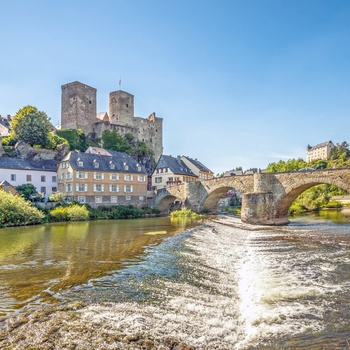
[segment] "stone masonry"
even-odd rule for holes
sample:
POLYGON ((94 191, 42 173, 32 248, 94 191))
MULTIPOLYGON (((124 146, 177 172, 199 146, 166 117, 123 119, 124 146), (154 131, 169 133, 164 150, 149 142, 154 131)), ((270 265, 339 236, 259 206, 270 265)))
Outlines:
POLYGON ((89 138, 101 138, 103 131, 108 130, 115 130, 124 135, 129 132, 134 136, 136 140, 142 141, 155 152, 155 159, 157 162, 163 152, 163 119, 156 117, 154 112, 147 118, 134 117, 134 96, 127 92, 120 90, 111 92, 109 96, 109 113, 104 112, 97 114, 96 101, 96 89, 76 81, 68 84, 62 85, 61 129, 81 129, 89 138))
POLYGON ((273 173, 257 173, 252 175, 232 176, 188 183, 184 183, 180 185, 168 187, 159 191, 157 196, 153 200, 153 206, 158 207, 161 211, 166 212, 170 204, 177 200, 181 202, 183 206, 194 209, 198 211, 206 207, 210 212, 215 212, 218 201, 228 190, 234 188, 242 192, 242 207, 241 218, 242 222, 251 224, 272 225, 282 225, 288 223, 288 210, 293 201, 303 192, 309 188, 321 184, 332 184, 350 192, 350 169, 329 169, 307 172, 273 173))

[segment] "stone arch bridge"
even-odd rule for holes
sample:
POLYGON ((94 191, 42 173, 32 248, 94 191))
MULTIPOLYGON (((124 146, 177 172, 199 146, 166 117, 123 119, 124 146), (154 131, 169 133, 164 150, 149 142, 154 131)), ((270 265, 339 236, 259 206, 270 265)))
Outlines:
POLYGON ((283 225, 288 223, 288 210, 293 201, 303 192, 309 188, 321 184, 329 184, 337 186, 350 193, 350 169, 330 169, 328 170, 322 170, 301 172, 275 173, 256 173, 252 175, 245 175, 215 178, 209 180, 185 183, 165 188, 158 191, 156 196, 153 200, 152 206, 161 210, 161 212, 168 212, 172 204, 177 201, 183 206, 199 211, 205 208, 212 212, 216 212, 217 204, 220 198, 229 190, 233 188, 239 190, 242 194, 242 205, 241 218, 242 222, 252 224, 275 225, 283 225))

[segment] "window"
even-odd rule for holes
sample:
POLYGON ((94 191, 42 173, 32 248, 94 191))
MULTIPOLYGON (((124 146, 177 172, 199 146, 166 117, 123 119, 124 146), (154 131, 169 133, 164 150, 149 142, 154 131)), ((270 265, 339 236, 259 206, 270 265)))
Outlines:
POLYGON ((16 174, 11 174, 11 181, 16 181, 16 174))
POLYGON ((30 175, 26 175, 26 180, 27 182, 31 182, 32 180, 32 176, 30 175))
POLYGON ((131 200, 131 196, 126 196, 126 200, 131 200))
POLYGON ((144 196, 139 196, 139 200, 143 201, 144 200, 144 196))
POLYGON ((77 163, 78 167, 83 167, 83 161, 78 159, 77 163))
POLYGON ((102 184, 94 184, 94 192, 103 192, 104 190, 104 185, 102 184))
POLYGON ((77 199, 79 203, 86 203, 86 197, 84 196, 78 196, 78 199, 77 199))
POLYGON ((161 183, 162 181, 162 177, 156 177, 155 179, 155 183, 161 183))
POLYGON ((72 173, 71 172, 67 172, 66 175, 66 179, 72 179, 72 173))
POLYGON ((110 164, 110 169, 115 169, 115 164, 111 163, 110 164))
POLYGON ((124 175, 124 181, 133 181, 133 175, 124 175))
POLYGON ((113 173, 111 174, 110 175, 110 180, 119 180, 119 174, 113 173))
POLYGON ((68 168, 68 163, 66 162, 62 162, 61 164, 61 168, 68 168))
POLYGON ((41 177, 41 182, 46 182, 46 177, 47 176, 43 175, 41 177))
POLYGON ((57 177, 56 176, 52 176, 52 182, 55 183, 57 182, 57 177))
POLYGON ((76 178, 79 179, 87 179, 88 177, 88 173, 86 172, 77 172, 76 174, 76 178))
POLYGON ((72 184, 66 184, 66 192, 72 192, 72 184))
POLYGON ((131 185, 124 185, 124 192, 133 192, 133 186, 131 185))
POLYGON ((76 184, 76 191, 79 192, 87 192, 88 188, 88 185, 86 184, 76 184))
POLYGON ((104 173, 96 173, 95 171, 94 175, 94 179, 99 180, 103 180, 104 178, 104 173))
POLYGON ((40 192, 44 194, 46 193, 46 187, 41 187, 40 192))
POLYGON ((118 185, 114 185, 110 184, 109 187, 109 191, 112 192, 119 192, 119 187, 118 185))
POLYGON ((146 177, 144 176, 138 176, 138 181, 141 182, 145 182, 146 181, 146 177))
POLYGON ((102 196, 96 196, 95 199, 95 203, 102 203, 102 196))
POLYGON ((66 173, 62 173, 60 179, 63 180, 64 180, 65 174, 66 173))
POLYGON ((52 192, 57 192, 57 187, 52 187, 52 191, 51 189, 52 192))
POLYGON ((111 196, 111 203, 117 203, 118 201, 118 197, 116 196, 111 196))
POLYGON ((94 168, 99 168, 99 163, 95 160, 94 159, 93 164, 94 168))
POLYGON ((129 167, 124 161, 123 165, 125 170, 129 170, 129 167))
POLYGON ((141 169, 141 165, 137 164, 137 170, 140 171, 141 171, 142 167, 141 169))

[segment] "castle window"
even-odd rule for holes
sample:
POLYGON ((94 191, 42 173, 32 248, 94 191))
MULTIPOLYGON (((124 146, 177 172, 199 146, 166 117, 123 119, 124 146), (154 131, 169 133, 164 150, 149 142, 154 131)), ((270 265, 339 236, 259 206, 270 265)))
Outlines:
POLYGON ((89 102, 90 105, 92 103, 90 99, 89 102))
POLYGON ((126 107, 129 107, 128 103, 127 105, 126 103, 126 107))

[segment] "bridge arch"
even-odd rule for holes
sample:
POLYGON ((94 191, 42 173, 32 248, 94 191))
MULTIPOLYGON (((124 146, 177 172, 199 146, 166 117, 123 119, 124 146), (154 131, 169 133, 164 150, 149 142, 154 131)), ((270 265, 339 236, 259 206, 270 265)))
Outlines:
POLYGON ((314 176, 309 176, 299 179, 297 183, 290 183, 284 186, 285 190, 283 194, 275 197, 275 217, 279 218, 288 216, 289 209, 291 205, 296 199, 297 197, 308 189, 318 185, 325 184, 334 185, 350 193, 350 182, 348 176, 341 176, 341 174, 337 174, 340 176, 328 176, 327 174, 323 174, 315 172, 314 176))
POLYGON ((239 191, 242 193, 249 192, 253 190, 253 175, 241 175, 239 176, 224 177, 213 180, 203 181, 202 184, 206 190, 201 197, 199 203, 199 207, 208 209, 211 212, 216 212, 217 206, 220 199, 230 190, 234 189, 239 191))

